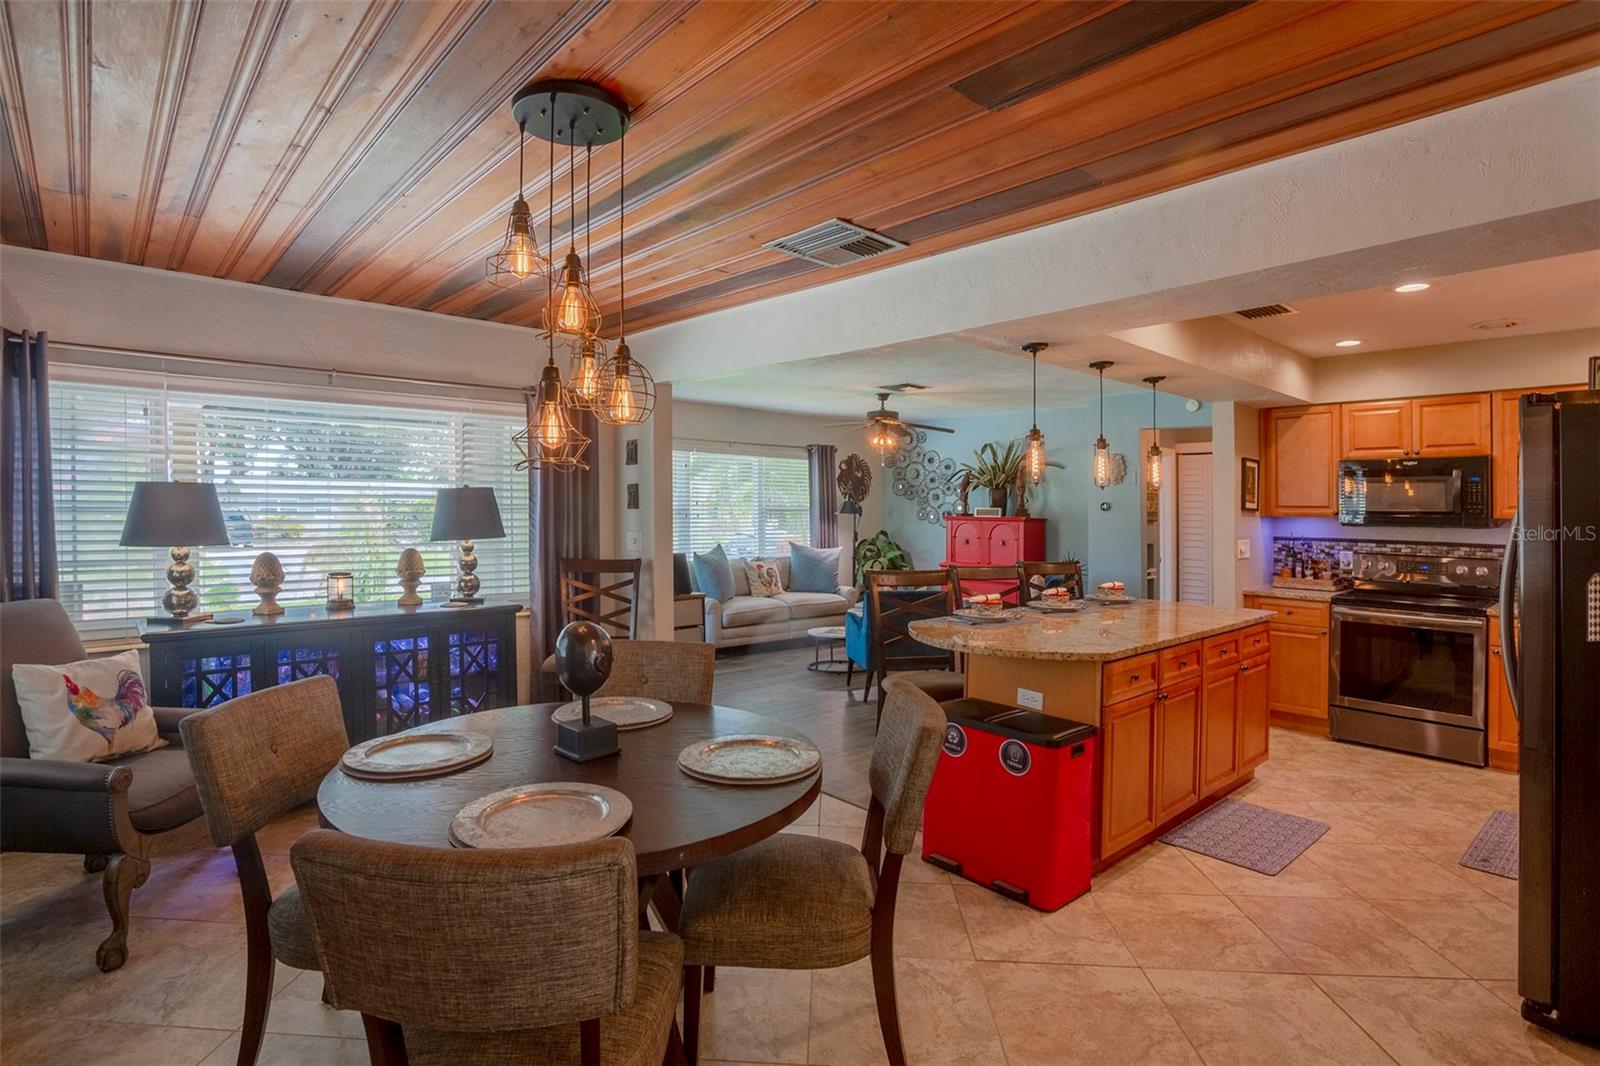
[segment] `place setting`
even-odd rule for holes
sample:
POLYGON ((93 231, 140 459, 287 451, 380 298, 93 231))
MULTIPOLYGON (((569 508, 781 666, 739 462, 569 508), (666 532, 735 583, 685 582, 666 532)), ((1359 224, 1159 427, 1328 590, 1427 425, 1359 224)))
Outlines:
POLYGON ((490 737, 483 733, 463 730, 406 733, 376 738, 351 747, 341 758, 340 769, 353 778, 375 781, 410 781, 457 772, 480 764, 493 755, 493 744, 490 737))

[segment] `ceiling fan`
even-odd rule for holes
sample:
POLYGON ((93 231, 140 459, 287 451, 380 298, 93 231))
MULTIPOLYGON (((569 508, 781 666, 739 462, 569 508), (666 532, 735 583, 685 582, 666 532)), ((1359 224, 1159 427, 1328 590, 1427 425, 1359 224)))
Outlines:
POLYGON ((876 392, 880 407, 867 413, 864 421, 830 423, 824 428, 858 431, 864 429, 868 431, 868 444, 881 453, 886 453, 899 447, 902 442, 912 437, 912 431, 919 429, 953 434, 953 429, 934 425, 907 421, 900 418, 898 412, 887 408, 886 403, 890 393, 886 391, 876 392))

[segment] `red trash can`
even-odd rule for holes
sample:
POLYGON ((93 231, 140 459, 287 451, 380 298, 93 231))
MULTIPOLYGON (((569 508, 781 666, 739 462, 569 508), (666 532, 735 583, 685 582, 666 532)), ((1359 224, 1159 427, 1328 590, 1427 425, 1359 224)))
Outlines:
POLYGON ((1053 912, 1090 888, 1092 795, 1097 727, 983 700, 963 699, 942 704, 948 719, 940 758, 925 804, 922 857, 926 861, 1040 910, 1053 912))

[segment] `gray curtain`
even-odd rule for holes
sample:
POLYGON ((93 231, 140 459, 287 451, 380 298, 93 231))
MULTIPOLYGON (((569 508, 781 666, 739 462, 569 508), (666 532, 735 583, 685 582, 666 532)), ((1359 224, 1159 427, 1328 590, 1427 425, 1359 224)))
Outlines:
MULTIPOLYGON (((529 469, 530 566, 533 700, 544 701, 562 698, 560 688, 540 668, 552 651, 562 625, 562 615, 559 564, 562 558, 596 558, 599 554, 599 495, 597 419, 587 412, 574 415, 574 425, 592 441, 584 457, 590 469, 529 469)), ((533 419, 537 396, 527 396, 527 418, 533 419)))
POLYGON ((3 369, 0 376, 0 500, 0 523, 4 528, 4 539, 0 546, 0 568, 5 572, 0 598, 5 601, 58 597, 59 587, 53 502, 49 422, 46 334, 4 331, 3 369))
POLYGON ((838 505, 836 481, 836 447, 829 444, 807 445, 811 495, 810 512, 810 524, 811 542, 813 546, 826 548, 839 546, 837 514, 838 505))

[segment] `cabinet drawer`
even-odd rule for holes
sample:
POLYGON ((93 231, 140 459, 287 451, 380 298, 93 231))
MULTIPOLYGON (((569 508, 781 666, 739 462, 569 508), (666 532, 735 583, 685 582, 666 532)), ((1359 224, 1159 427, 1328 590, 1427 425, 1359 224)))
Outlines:
POLYGON ((1157 685, 1157 656, 1153 653, 1117 660, 1106 664, 1103 668, 1103 685, 1102 704, 1106 705, 1154 691, 1157 685))
POLYGON ((1326 628, 1329 623, 1330 604, 1316 601, 1259 597, 1254 604, 1257 609, 1274 611, 1274 617, 1269 621, 1274 625, 1293 625, 1311 628, 1326 628))
POLYGON ((1204 667, 1208 671, 1221 667, 1235 667, 1240 659, 1240 635, 1236 632, 1205 639, 1203 643, 1203 657, 1204 667))
POLYGON ((1160 680, 1163 687, 1200 675, 1202 668, 1201 661, 1202 647, 1200 642, 1193 642, 1164 649, 1160 653, 1160 680))
POLYGON ((1268 654, 1270 650, 1270 634, 1268 625, 1262 624, 1244 631, 1240 636, 1240 656, 1244 659, 1249 659, 1255 656, 1268 654))

